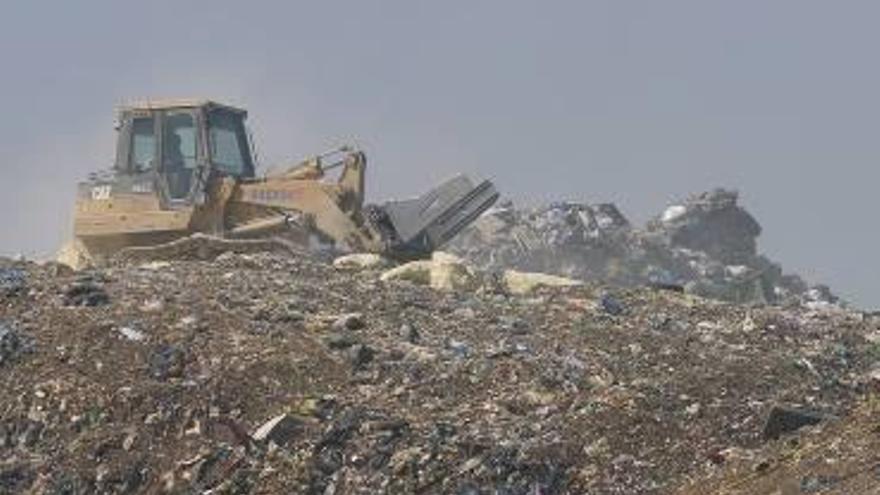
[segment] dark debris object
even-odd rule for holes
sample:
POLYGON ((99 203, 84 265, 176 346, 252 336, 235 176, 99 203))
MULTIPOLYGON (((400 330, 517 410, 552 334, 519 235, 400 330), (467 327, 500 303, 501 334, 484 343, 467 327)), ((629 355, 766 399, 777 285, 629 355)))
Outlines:
POLYGON ((93 276, 85 276, 78 279, 67 287, 64 292, 64 306, 89 307, 94 307, 109 304, 110 299, 103 286, 97 278, 93 276))
POLYGON ((0 366, 14 361, 19 358, 22 354, 32 352, 33 348, 33 341, 16 330, 8 323, 0 319, 0 366))
POLYGON ((0 268, 0 296, 12 297, 23 293, 26 288, 26 274, 23 270, 16 268, 0 268))
POLYGON ((779 406, 774 406, 768 417, 763 430, 763 438, 766 440, 775 440, 786 434, 794 432, 803 427, 815 425, 827 420, 836 419, 834 416, 820 413, 787 407, 779 406))
POLYGON ((166 380, 169 378, 179 377, 183 375, 185 364, 185 351, 176 345, 160 345, 151 355, 149 361, 150 375, 157 380, 166 380))

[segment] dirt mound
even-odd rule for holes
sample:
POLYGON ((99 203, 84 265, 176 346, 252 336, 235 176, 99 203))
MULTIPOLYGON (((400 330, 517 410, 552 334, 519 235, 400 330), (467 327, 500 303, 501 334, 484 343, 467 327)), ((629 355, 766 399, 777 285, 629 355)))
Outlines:
POLYGON ((400 281, 381 282, 377 272, 343 270, 307 256, 229 253, 212 260, 121 264, 93 272, 74 273, 56 265, 0 264, 12 289, 0 293, 4 357, 0 365, 0 493, 506 493, 578 493, 627 494, 668 492, 706 463, 727 462, 719 452, 761 448, 763 421, 775 402, 796 403, 842 417, 870 383, 869 373, 877 359, 877 317, 838 308, 748 307, 715 302, 672 291, 640 288, 617 291, 594 285, 539 290, 527 296, 514 296, 492 285, 465 292, 442 292, 400 281))

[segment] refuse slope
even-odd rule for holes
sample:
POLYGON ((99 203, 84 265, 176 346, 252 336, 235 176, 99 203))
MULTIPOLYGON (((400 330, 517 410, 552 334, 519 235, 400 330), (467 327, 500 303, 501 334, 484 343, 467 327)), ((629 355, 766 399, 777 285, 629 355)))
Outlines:
POLYGON ((682 491, 679 495, 702 495, 708 493, 720 495, 757 495, 817 493, 831 495, 874 494, 880 489, 880 443, 877 419, 880 412, 876 392, 844 420, 823 424, 768 446, 734 462, 726 469, 705 474, 682 491))
POLYGON ((877 359, 877 317, 835 307, 731 305, 666 290, 636 288, 624 290, 595 286, 546 289, 516 297, 489 283, 467 292, 443 292, 405 282, 381 282, 378 271, 342 270, 304 255, 224 254, 214 260, 124 264, 89 273, 73 273, 55 264, 0 263, 9 282, 0 293, 0 493, 405 493, 555 493, 650 494, 671 492, 700 468, 728 462, 731 451, 760 449, 763 420, 774 402, 792 403, 843 416, 870 384, 870 372, 877 359), (279 415, 282 420, 267 439, 253 433, 279 415))

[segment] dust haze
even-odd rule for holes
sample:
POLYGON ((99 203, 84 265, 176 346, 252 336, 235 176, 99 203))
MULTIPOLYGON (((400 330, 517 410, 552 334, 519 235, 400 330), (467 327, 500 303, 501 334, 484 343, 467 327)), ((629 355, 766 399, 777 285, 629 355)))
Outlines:
POLYGON ((0 124, 0 154, 4 172, 0 188, 0 253, 46 257, 68 236, 75 183, 91 171, 111 166, 114 144, 113 109, 121 101, 151 97, 208 97, 247 107, 261 165, 288 162, 351 141, 369 154, 369 196, 374 199, 415 194, 459 170, 493 179, 501 192, 519 202, 531 204, 561 199, 617 203, 629 218, 642 223, 676 198, 720 186, 740 190, 742 202, 764 227, 758 248, 813 281, 825 283, 861 306, 878 307, 880 279, 875 258, 880 242, 875 219, 880 146, 876 137, 880 69, 870 62, 880 37, 874 26, 880 7, 868 2, 788 1, 768 2, 560 2, 551 6, 518 2, 422 4, 409 2, 339 7, 281 4, 252 8, 231 2, 189 3, 156 2, 140 9, 103 1, 50 7, 37 2, 7 6, 0 22, 0 54, 6 66, 0 83, 7 117, 0 124))

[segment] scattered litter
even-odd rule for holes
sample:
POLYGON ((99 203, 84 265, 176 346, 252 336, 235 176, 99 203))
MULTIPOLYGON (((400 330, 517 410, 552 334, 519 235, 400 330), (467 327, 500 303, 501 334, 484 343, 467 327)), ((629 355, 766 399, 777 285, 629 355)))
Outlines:
POLYGON ((277 416, 260 426, 253 434, 253 439, 258 442, 271 441, 280 446, 285 445, 303 430, 303 422, 295 417, 285 413, 277 416))
POLYGON ((140 331, 134 328, 126 326, 118 328, 119 333, 128 340, 138 342, 145 340, 145 335, 140 331))

